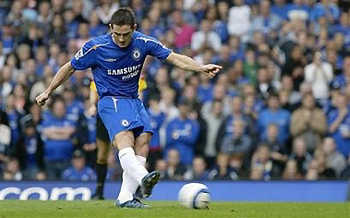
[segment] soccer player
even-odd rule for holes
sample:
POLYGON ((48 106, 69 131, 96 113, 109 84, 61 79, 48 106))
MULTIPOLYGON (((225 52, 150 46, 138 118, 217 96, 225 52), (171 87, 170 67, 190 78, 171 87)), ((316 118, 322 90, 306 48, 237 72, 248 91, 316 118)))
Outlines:
POLYGON ((98 105, 98 112, 108 131, 111 144, 119 149, 119 157, 121 165, 124 171, 121 189, 115 205, 121 207, 138 208, 149 207, 133 196, 137 188, 141 185, 141 195, 146 198, 150 196, 154 185, 159 181, 160 173, 156 171, 150 173, 145 169, 146 158, 148 154, 148 147, 152 134, 152 130, 147 113, 141 101, 138 97, 138 82, 143 64, 147 54, 156 57, 160 60, 165 60, 184 70, 204 73, 213 78, 219 71, 221 67, 213 64, 201 65, 189 57, 175 53, 165 47, 157 40, 136 31, 135 15, 130 8, 119 8, 112 16, 109 26, 111 33, 99 37, 93 38, 84 45, 70 61, 60 68, 47 89, 35 99, 40 106, 45 104, 54 90, 70 77, 77 70, 92 69, 94 79, 100 99, 98 105))
MULTIPOLYGON (((96 190, 92 198, 98 200, 104 200, 103 194, 105 181, 107 174, 107 161, 110 149, 110 143, 109 139, 108 132, 102 121, 100 117, 97 112, 96 123, 96 138, 97 152, 96 169, 97 179, 96 190)), ((96 115, 97 110, 96 105, 99 99, 95 83, 92 81, 90 84, 90 101, 89 114, 96 115)), ((141 75, 139 82, 139 88, 138 90, 140 96, 143 90, 147 88, 147 84, 144 78, 141 75)))

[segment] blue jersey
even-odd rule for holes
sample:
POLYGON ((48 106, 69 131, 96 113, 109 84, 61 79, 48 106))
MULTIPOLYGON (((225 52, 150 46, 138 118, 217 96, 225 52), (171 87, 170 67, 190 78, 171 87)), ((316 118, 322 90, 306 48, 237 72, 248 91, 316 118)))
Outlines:
MULTIPOLYGON (((350 131, 350 114, 349 112, 342 121, 338 128, 337 128, 335 132, 329 134, 330 136, 334 138, 335 141, 337 146, 337 150, 342 153, 345 157, 348 157, 350 154, 350 138, 345 137, 344 138, 342 134, 343 130, 345 132, 350 131)), ((338 117, 339 115, 339 113, 338 109, 335 109, 328 113, 328 123, 329 127, 338 117)))
POLYGON ((197 121, 188 119, 182 120, 180 118, 176 118, 170 122, 167 127, 166 132, 166 143, 165 154, 169 151, 167 150, 174 148, 178 150, 180 154, 180 161, 182 164, 189 165, 191 164, 195 154, 195 144, 197 140, 199 133, 199 124, 197 121))
POLYGON ((150 124, 152 128, 153 132, 153 137, 151 138, 150 145, 150 149, 153 150, 159 150, 160 148, 160 134, 159 132, 162 125, 166 117, 164 113, 162 112, 158 112, 160 113, 155 112, 151 109, 149 108, 147 111, 148 114, 150 119, 150 124))
POLYGON ((145 35, 136 31, 133 34, 130 44, 124 48, 119 47, 113 40, 111 34, 107 34, 99 37, 93 38, 84 45, 71 60, 72 67, 77 70, 83 70, 91 67, 99 96, 102 98, 105 96, 113 96, 117 98, 138 98, 138 82, 143 64, 147 55, 150 55, 156 57, 161 60, 165 60, 172 51, 164 46, 157 40, 151 37, 145 35))
POLYGON ((96 175, 94 171, 90 168, 89 167, 85 167, 80 171, 79 171, 73 167, 71 167, 69 168, 63 172, 62 177, 62 179, 72 181, 92 181, 96 180, 96 175))

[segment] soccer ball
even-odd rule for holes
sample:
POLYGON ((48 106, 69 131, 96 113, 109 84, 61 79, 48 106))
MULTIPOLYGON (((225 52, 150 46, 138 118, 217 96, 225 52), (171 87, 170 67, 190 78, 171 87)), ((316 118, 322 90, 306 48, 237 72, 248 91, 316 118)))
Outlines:
POLYGON ((189 208, 200 209, 208 209, 208 207, 210 200, 210 195, 208 187, 202 184, 198 183, 190 183, 185 185, 180 189, 178 197, 179 202, 184 206, 189 208))

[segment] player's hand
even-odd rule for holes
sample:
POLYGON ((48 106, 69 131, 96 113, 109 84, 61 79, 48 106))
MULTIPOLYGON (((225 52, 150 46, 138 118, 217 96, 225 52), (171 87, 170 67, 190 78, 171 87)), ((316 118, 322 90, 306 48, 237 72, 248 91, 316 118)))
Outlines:
POLYGON ((88 113, 91 117, 92 116, 96 115, 97 111, 96 105, 95 104, 91 104, 89 108, 88 109, 88 113))
POLYGON ((212 64, 207 64, 209 65, 205 65, 204 68, 204 72, 211 78, 213 78, 222 68, 221 66, 212 64))
POLYGON ((40 95, 36 97, 36 103, 40 106, 46 105, 45 104, 50 97, 50 93, 46 91, 44 91, 44 92, 40 94, 40 95))

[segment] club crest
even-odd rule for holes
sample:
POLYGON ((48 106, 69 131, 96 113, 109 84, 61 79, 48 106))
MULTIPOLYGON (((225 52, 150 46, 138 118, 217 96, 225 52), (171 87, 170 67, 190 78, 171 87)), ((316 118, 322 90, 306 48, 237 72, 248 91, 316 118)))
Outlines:
POLYGON ((141 57, 141 53, 139 49, 134 49, 132 53, 132 57, 135 61, 139 61, 141 57))

